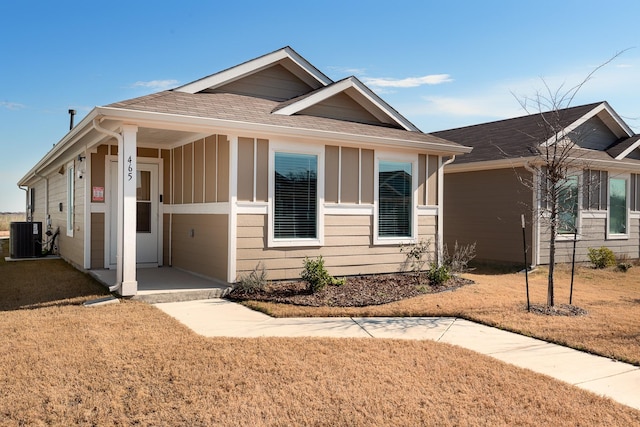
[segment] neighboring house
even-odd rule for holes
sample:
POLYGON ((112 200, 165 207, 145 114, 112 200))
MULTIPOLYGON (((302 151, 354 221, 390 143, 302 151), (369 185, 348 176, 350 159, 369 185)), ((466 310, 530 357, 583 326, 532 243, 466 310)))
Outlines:
POLYGON ((293 50, 287 47, 177 88, 95 108, 18 182, 32 192, 27 208, 36 221, 48 221, 61 230, 59 245, 61 256, 81 269, 117 269, 118 293, 129 296, 137 293, 136 267, 172 266, 224 282, 233 282, 263 262, 271 279, 298 278, 305 257, 324 256, 329 271, 335 275, 396 272, 404 259, 399 244, 429 239, 436 243, 442 239, 442 207, 443 160, 471 149, 420 131, 353 76, 334 82, 293 50))
POLYGON ((567 135, 571 145, 569 178, 563 194, 560 231, 556 241, 556 261, 571 262, 574 237, 577 228, 576 261, 588 261, 588 248, 609 247, 618 255, 638 259, 640 247, 639 233, 640 211, 640 139, 605 101, 549 112, 437 132, 433 134, 474 148, 471 154, 459 157, 445 169, 445 241, 446 245, 477 243, 477 260, 519 263, 524 261, 521 216, 526 214, 526 239, 529 246, 528 261, 534 264, 548 264, 549 248, 548 207, 540 191, 542 157, 545 147, 553 147, 556 135, 545 136, 544 121, 559 120, 560 135, 567 135))

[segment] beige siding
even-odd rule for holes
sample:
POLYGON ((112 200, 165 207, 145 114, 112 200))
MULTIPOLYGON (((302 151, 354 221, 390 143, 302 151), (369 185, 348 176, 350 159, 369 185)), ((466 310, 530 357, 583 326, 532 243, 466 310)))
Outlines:
POLYGON ((138 157, 157 158, 159 157, 158 149, 155 148, 137 147, 137 155, 138 157))
POLYGON ((257 201, 268 201, 268 186, 269 178, 268 165, 269 145, 269 141, 265 139, 258 139, 257 142, 256 183, 256 197, 257 201))
POLYGON ((239 201, 253 201, 254 186, 254 139, 242 137, 238 139, 238 170, 237 174, 238 198, 239 201))
POLYGON ((422 206, 426 204, 426 198, 425 200, 426 190, 426 177, 427 159, 428 155, 420 154, 418 157, 418 180, 419 184, 418 191, 418 205, 422 206))
POLYGON ((344 147, 341 150, 341 186, 340 203, 359 203, 359 149, 344 147))
POLYGON ((171 150, 161 150, 161 155, 163 163, 163 204, 170 204, 172 199, 172 191, 171 183, 172 179, 171 170, 172 166, 171 161, 171 150))
POLYGON ((217 175, 217 136, 214 135, 209 137, 205 138, 205 203, 217 202, 217 182, 218 184, 217 175))
POLYGON ((280 65, 275 65, 271 67, 249 76, 228 84, 216 89, 217 92, 225 92, 230 93, 243 94, 281 101, 287 100, 306 93, 312 88, 290 72, 284 67, 280 65))
MULTIPOLYGON (((638 237, 640 234, 640 220, 636 219, 630 219, 630 239, 606 239, 606 218, 581 218, 580 223, 581 235, 576 243, 576 262, 589 262, 588 253, 588 248, 598 248, 604 246, 612 250, 618 257, 625 256, 631 259, 636 259, 640 257, 639 249, 640 247, 640 241, 638 237)), ((564 240, 561 238, 556 241, 556 262, 564 263, 572 261, 573 253, 573 239, 564 240)), ((548 264, 549 260, 549 249, 550 235, 548 227, 543 223, 541 223, 540 258, 540 264, 548 264)))
POLYGON ((163 266, 171 266, 170 257, 170 250, 171 252, 170 243, 170 237, 171 229, 170 224, 172 215, 168 214, 164 214, 162 219, 163 223, 163 234, 162 238, 163 244, 163 266))
POLYGON ((193 203, 202 203, 204 199, 204 140, 199 140, 194 142, 193 147, 193 203))
POLYGON ((183 204, 183 147, 178 147, 173 150, 173 195, 172 204, 183 204))
POLYGON ((227 281, 228 215, 207 215, 173 214, 171 228, 172 252, 172 266, 190 271, 206 276, 227 281))
MULTIPOLYGON (((105 181, 106 174, 105 173, 105 158, 108 152, 108 145, 100 145, 97 150, 97 152, 90 155, 91 159, 91 185, 95 187, 99 187, 106 188, 105 181)), ((104 203, 104 199, 103 201, 99 203, 104 203)))
POLYGON ((325 146, 325 202, 330 203, 338 203, 338 180, 340 147, 336 146, 325 146))
MULTIPOLYGON (((330 273, 337 276, 397 272, 404 268, 405 255, 401 254, 399 245, 372 245, 373 224, 371 216, 343 216, 331 215, 325 216, 325 246, 320 248, 266 248, 267 215, 238 215, 237 270, 238 276, 249 273, 261 261, 268 270, 269 279, 273 280, 298 278, 305 258, 323 256, 327 268, 330 273)), ((419 224, 420 233, 426 233, 420 238, 435 240, 436 217, 420 217, 419 224)))
POLYGON ((301 114, 349 121, 361 123, 374 124, 381 124, 381 121, 371 114, 358 103, 345 93, 340 93, 329 98, 302 111, 301 114))
POLYGON ((361 152, 361 203, 366 204, 372 204, 374 200, 374 150, 362 149, 361 152))
POLYGON ((444 186, 444 242, 452 248, 456 241, 460 244, 470 244, 476 242, 477 260, 508 262, 522 262, 523 256, 521 218, 521 214, 526 214, 528 240, 531 245, 531 208, 532 198, 531 191, 521 184, 517 176, 530 180, 531 176, 524 168, 487 171, 446 174, 444 186))
POLYGON ((97 269, 104 268, 104 251, 105 219, 105 213, 91 213, 91 269, 97 269))
POLYGON ((439 156, 430 155, 428 156, 427 171, 427 205, 438 205, 438 176, 439 156))
POLYGON ((194 144, 190 143, 183 146, 183 194, 182 199, 184 204, 188 204, 193 202, 193 145, 194 144))
POLYGON ((218 141, 217 184, 217 202, 228 202, 229 200, 229 142, 225 135, 218 135, 218 141))

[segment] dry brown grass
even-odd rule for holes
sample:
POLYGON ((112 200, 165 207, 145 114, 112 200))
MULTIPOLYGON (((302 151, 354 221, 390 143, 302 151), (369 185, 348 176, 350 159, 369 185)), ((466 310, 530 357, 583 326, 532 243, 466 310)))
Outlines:
POLYGON ((7 263, 0 259, 0 347, 0 425, 243 425, 263 426, 316 425, 408 425, 639 425, 640 412, 559 382, 456 347, 431 342, 360 339, 234 339, 201 337, 152 306, 133 301, 93 308, 81 307, 80 302, 103 293, 88 277, 59 261, 7 263))
MULTIPOLYGON (((526 312, 525 274, 464 274, 477 283, 451 292, 425 295, 380 306, 357 308, 311 307, 251 302, 249 306, 279 317, 322 316, 457 316, 531 336, 635 364, 640 366, 640 280, 639 267, 634 267, 626 273, 610 270, 596 270, 585 266, 578 268, 574 283, 573 304, 588 311, 588 315, 573 317, 539 315, 526 312)), ((529 275, 531 302, 541 304, 546 302, 547 269, 540 269, 529 275)), ((556 272, 556 303, 568 304, 570 284, 570 268, 561 265, 556 272)))
POLYGON ((10 223, 16 221, 25 221, 25 213, 0 213, 0 237, 9 236, 10 223))

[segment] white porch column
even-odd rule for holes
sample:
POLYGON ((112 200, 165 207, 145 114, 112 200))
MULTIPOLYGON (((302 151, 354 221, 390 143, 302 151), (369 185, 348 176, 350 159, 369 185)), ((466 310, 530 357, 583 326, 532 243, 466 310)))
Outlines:
POLYGON ((136 215, 137 191, 137 125, 122 125, 122 139, 118 149, 118 226, 117 269, 118 281, 121 285, 120 292, 122 296, 131 296, 136 295, 137 291, 136 264, 137 264, 136 249, 137 234, 136 215))

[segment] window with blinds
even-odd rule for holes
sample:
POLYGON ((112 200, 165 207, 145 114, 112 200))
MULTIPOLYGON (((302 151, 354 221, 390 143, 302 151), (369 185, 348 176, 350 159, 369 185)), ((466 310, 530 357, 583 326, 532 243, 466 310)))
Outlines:
POLYGON ((274 239, 314 239, 318 237, 317 228, 317 171, 318 159, 316 155, 275 152, 274 220, 274 239))
POLYGON ((379 161, 378 214, 378 237, 412 237, 412 163, 407 162, 379 161))

